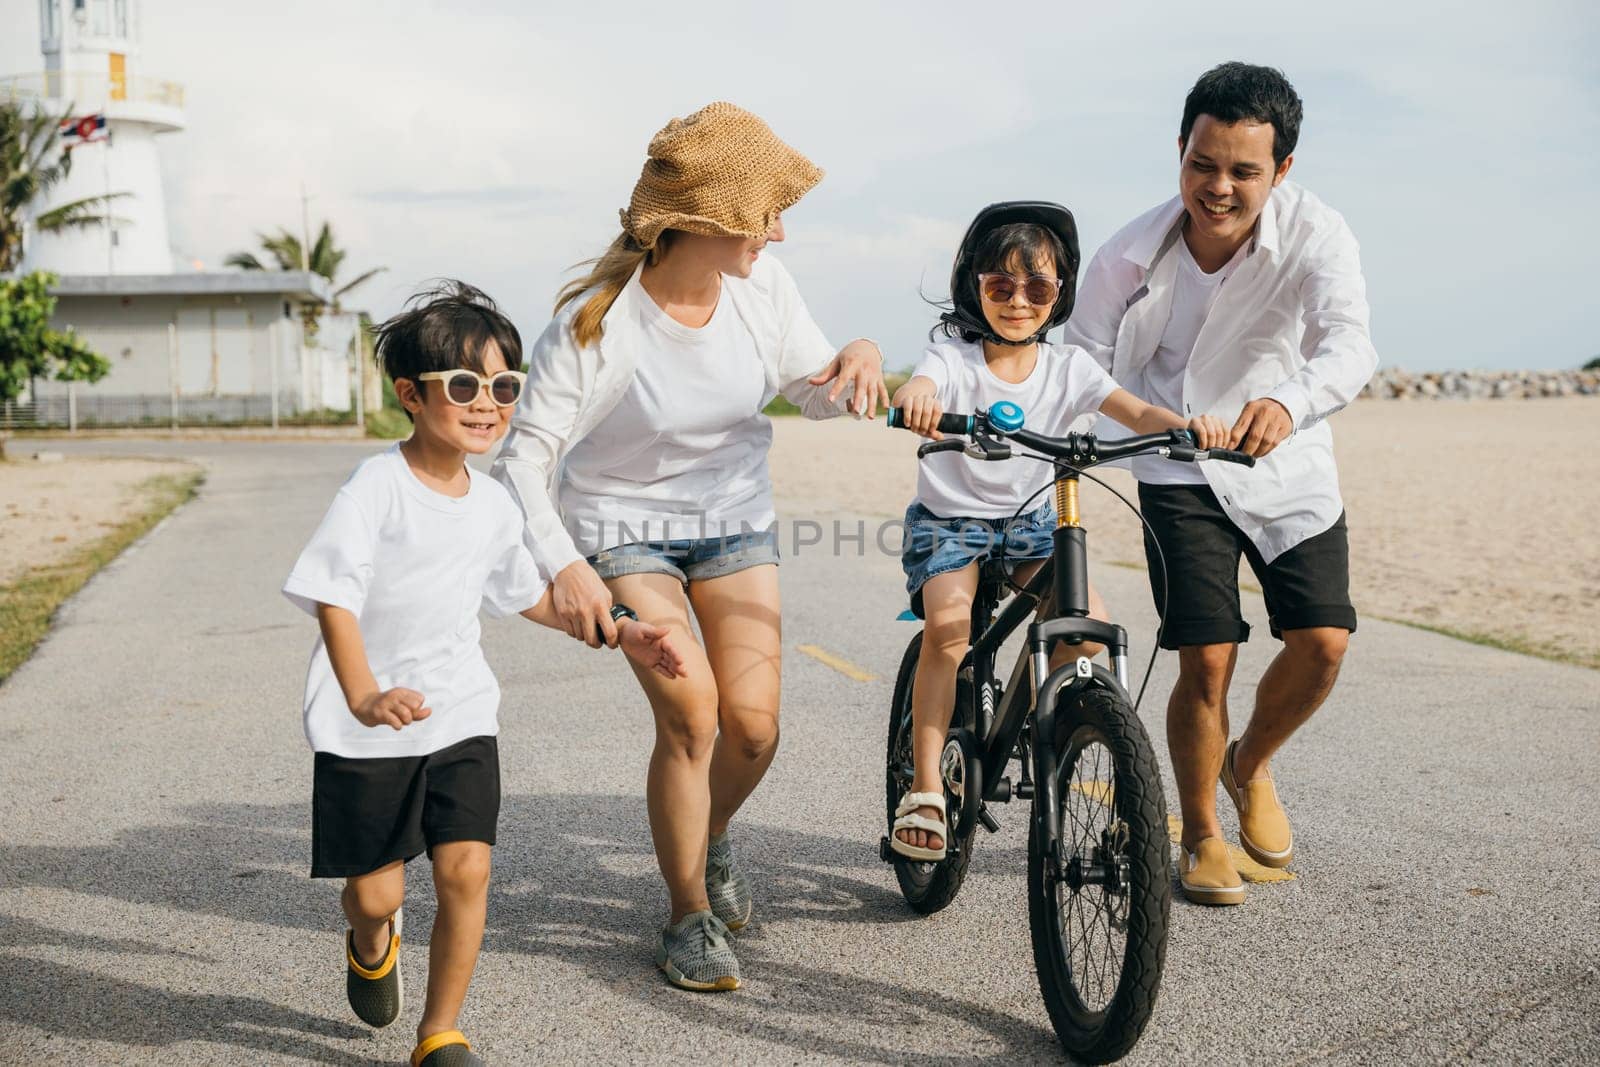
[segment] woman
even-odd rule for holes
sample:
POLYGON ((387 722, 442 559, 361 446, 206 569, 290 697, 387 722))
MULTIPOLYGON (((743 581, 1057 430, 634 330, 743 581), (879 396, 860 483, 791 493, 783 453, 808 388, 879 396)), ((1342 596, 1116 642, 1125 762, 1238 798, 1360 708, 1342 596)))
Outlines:
POLYGON ((812 419, 853 411, 871 417, 887 398, 877 346, 859 339, 835 353, 809 315, 788 273, 764 250, 785 237, 780 215, 820 180, 822 173, 753 115, 729 103, 715 103, 660 130, 622 218, 623 232, 584 276, 560 291, 554 320, 532 349, 528 381, 495 471, 523 505, 534 555, 553 578, 554 606, 571 634, 595 647, 616 644, 614 618, 626 612, 669 629, 685 660, 685 675, 672 681, 635 671, 654 714, 657 735, 646 784, 651 833, 671 903, 656 962, 676 985, 698 990, 736 990, 741 976, 727 933, 749 923, 751 891, 727 840, 728 823, 771 765, 778 738, 781 643, 777 538, 767 457, 772 431, 761 410, 780 392, 812 419), (692 610, 705 640, 696 641, 689 623, 692 610))

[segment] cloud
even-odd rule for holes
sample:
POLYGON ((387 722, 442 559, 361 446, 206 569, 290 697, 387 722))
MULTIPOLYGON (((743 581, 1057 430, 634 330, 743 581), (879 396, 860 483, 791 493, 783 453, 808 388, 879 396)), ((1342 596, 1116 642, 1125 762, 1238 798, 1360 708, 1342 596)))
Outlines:
MULTIPOLYGON (((830 338, 862 333, 913 359, 933 318, 917 289, 941 296, 956 242, 973 213, 992 200, 1037 196, 1066 202, 1077 215, 1087 254, 1124 222, 1175 190, 1177 113, 1197 73, 1226 58, 1277 64, 1300 88, 1308 110, 1294 175, 1346 215, 1362 242, 1377 341, 1384 361, 1415 367, 1571 365, 1598 351, 1587 281, 1600 273, 1600 229, 1588 208, 1600 120, 1600 19, 1587 4, 1546 2, 1497 9, 1432 0, 1271 8, 1220 23, 1191 4, 1053 5, 1008 20, 950 0, 913 5, 848 3, 528 5, 512 1, 287 0, 271 6, 146 0, 136 71, 185 83, 189 129, 161 140, 173 237, 184 258, 216 263, 262 230, 298 226, 303 182, 313 220, 333 219, 354 271, 382 263, 391 270, 356 294, 382 316, 424 278, 455 274, 485 287, 510 309, 528 335, 541 328, 566 269, 609 243, 652 134, 668 119, 720 98, 746 105, 827 170, 827 180, 792 212, 784 256, 830 338)), ((1 0, 0 69, 38 69, 35 0, 1 0)))

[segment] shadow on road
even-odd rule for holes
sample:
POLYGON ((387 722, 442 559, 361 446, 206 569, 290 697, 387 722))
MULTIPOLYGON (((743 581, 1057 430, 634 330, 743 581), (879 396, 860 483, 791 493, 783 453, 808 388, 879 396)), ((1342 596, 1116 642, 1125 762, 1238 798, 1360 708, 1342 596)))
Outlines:
MULTIPOLYGON (((7 956, 5 994, 0 999, 0 1020, 27 1026, 57 1037, 149 1048, 164 1047, 191 1041, 223 1043, 245 1049, 293 1055, 315 1062, 346 1065, 371 1063, 370 1057, 303 1040, 303 1033, 338 1040, 362 1039, 369 1032, 352 1024, 311 1015, 255 998, 214 993, 181 993, 37 959, 7 956)), ((228 979, 213 967, 212 975, 220 984, 228 979)))
MULTIPOLYGON (((959 1027, 969 1038, 956 1062, 1014 1061, 1060 1055, 1051 1031, 940 990, 899 983, 900 960, 885 959, 883 978, 828 971, 824 951, 806 960, 792 958, 763 928, 782 923, 899 924, 913 917, 889 885, 861 878, 868 857, 862 842, 749 822, 735 827, 742 858, 758 887, 756 922, 737 941, 748 991, 712 999, 674 989, 652 968, 653 950, 667 904, 651 850, 642 797, 598 794, 509 795, 503 803, 484 951, 558 960, 581 970, 601 989, 697 1025, 790 1048, 868 1061, 902 1060, 911 1054, 918 1029, 959 1027)), ((308 806, 225 804, 181 808, 185 821, 122 831, 109 844, 78 848, 27 846, 0 850, 9 886, 54 889, 141 905, 324 934, 340 927, 335 884, 310 880, 308 806)), ((6 962, 23 968, 0 997, 0 1017, 52 1034, 148 1046, 200 1039, 293 1054, 328 1063, 365 1062, 359 1055, 291 1038, 289 1030, 336 1039, 357 1039, 371 1032, 342 1020, 343 1003, 328 1004, 325 1017, 246 997, 175 992, 121 978, 9 954, 6 962)), ((161 956, 192 960, 196 982, 207 979, 241 931, 222 925, 206 956, 123 938, 83 936, 0 915, 0 947, 63 946, 127 956, 161 956)), ((426 865, 412 863, 407 925, 419 934, 431 924, 433 907, 426 865)), ((571 981, 537 969, 522 995, 537 1003, 539 982, 571 981)), ((842 926, 806 940, 808 950, 849 935, 842 926)))

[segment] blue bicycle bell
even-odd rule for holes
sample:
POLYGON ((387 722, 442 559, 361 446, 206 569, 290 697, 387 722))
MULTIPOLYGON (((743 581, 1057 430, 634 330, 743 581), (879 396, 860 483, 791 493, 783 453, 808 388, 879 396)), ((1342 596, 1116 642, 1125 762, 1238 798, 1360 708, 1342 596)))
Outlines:
POLYGON ((1023 409, 1016 403, 1008 401, 1001 401, 988 408, 988 422, 996 429, 1006 433, 1014 433, 1024 426, 1025 418, 1023 409))

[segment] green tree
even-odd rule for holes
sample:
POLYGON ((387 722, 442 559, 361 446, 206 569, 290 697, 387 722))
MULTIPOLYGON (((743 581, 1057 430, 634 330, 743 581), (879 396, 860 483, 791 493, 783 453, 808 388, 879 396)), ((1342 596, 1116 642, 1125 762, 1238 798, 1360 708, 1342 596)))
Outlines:
MULTIPOLYGON (((258 234, 257 238, 263 250, 278 270, 291 271, 306 269, 327 279, 331 285, 338 285, 338 273, 348 253, 337 245, 329 223, 324 220, 307 256, 302 259, 302 242, 288 228, 280 228, 276 234, 258 234)), ((224 262, 228 266, 248 270, 266 270, 267 266, 254 252, 242 251, 229 255, 224 262)), ((333 311, 341 310, 340 298, 387 268, 378 267, 366 271, 333 291, 333 311)))
POLYGON ((34 378, 52 378, 59 380, 98 381, 110 371, 110 364, 72 330, 59 331, 51 328, 50 320, 57 302, 48 290, 57 280, 55 275, 45 272, 34 272, 17 278, 0 278, 0 401, 15 399, 34 378))
POLYGON ((1600 370, 1600 356, 1596 356, 1587 362, 1582 369, 1590 371, 1600 370))
MULTIPOLYGON (((71 168, 71 152, 56 152, 63 116, 53 116, 42 108, 14 101, 0 101, 0 274, 15 271, 22 260, 25 212, 31 204, 68 176, 71 168)), ((111 217, 103 210, 109 203, 132 194, 121 192, 87 197, 58 206, 35 217, 33 222, 38 231, 51 233, 106 224, 111 217)))

